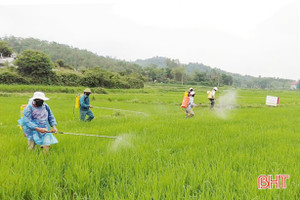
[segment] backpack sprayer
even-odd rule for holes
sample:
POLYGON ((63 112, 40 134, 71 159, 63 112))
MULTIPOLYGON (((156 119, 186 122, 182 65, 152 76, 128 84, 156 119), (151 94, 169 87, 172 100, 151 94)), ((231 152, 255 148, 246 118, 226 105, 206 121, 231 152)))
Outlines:
MULTIPOLYGON (((182 103, 180 107, 183 112, 185 113, 186 112, 182 109, 186 109, 188 107, 190 99, 189 94, 187 91, 185 91, 183 101, 182 99, 182 103)), ((198 107, 202 104, 201 103, 198 105, 195 106, 198 107)), ((192 95, 195 95, 195 93, 196 92, 192 91, 194 94, 192 95)), ((193 107, 190 108, 193 109, 193 107)))
POLYGON ((188 92, 185 92, 184 95, 183 102, 182 100, 181 108, 187 108, 188 106, 188 105, 190 98, 188 95, 188 92))
POLYGON ((208 99, 212 99, 214 97, 212 95, 212 91, 207 91, 207 97, 208 99))
POLYGON ((73 118, 75 118, 75 109, 81 108, 80 107, 80 96, 81 98, 82 94, 77 94, 75 100, 75 104, 73 108, 73 118))
MULTIPOLYGON (((22 105, 21 105, 19 113, 19 119, 22 119, 23 115, 23 111, 27 105, 28 104, 24 104, 22 105)), ((22 130, 22 126, 18 126, 20 127, 20 130, 22 130)))

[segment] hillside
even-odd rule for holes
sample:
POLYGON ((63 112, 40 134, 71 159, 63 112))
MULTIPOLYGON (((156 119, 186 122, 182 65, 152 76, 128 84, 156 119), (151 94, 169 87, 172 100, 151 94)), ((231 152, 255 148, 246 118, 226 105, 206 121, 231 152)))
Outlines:
POLYGON ((232 85, 236 87, 249 88, 290 89, 290 85, 293 80, 276 78, 256 77, 245 75, 245 76, 238 74, 224 71, 220 69, 211 67, 201 63, 193 63, 183 64, 176 60, 164 57, 158 57, 158 56, 147 59, 139 59, 134 62, 129 62, 101 56, 87 50, 83 50, 66 45, 53 42, 44 41, 32 38, 20 38, 11 36, 9 37, 0 38, 0 40, 6 41, 12 48, 15 52, 20 53, 25 50, 31 49, 43 52, 50 56, 52 61, 63 60, 66 65, 73 67, 78 70, 87 69, 97 67, 106 70, 120 73, 121 75, 128 74, 135 74, 135 77, 139 77, 143 76, 145 81, 156 81, 166 83, 173 83, 196 84, 213 86, 232 85))
POLYGON ((60 59, 64 60, 65 63, 77 69, 82 68, 86 68, 99 67, 106 70, 117 72, 124 72, 128 73, 137 72, 141 72, 141 67, 136 64, 124 61, 114 59, 107 57, 100 56, 87 50, 83 50, 66 45, 53 42, 43 41, 38 39, 30 38, 20 38, 11 36, 9 37, 0 38, 0 40, 6 41, 12 47, 15 52, 19 53, 25 50, 30 49, 40 51, 48 54, 53 62, 60 59))
MULTIPOLYGON (((179 63, 179 65, 184 66, 186 73, 191 76, 196 73, 201 73, 205 74, 209 76, 216 73, 219 74, 223 74, 232 77, 233 81, 233 85, 237 87, 248 88, 260 88, 265 89, 263 88, 289 89, 292 81, 294 80, 269 77, 256 77, 248 75, 242 75, 235 73, 225 71, 218 68, 213 68, 204 64, 200 63, 193 63, 183 64, 179 63)), ((150 66, 157 66, 157 68, 164 68, 168 67, 169 58, 161 57, 155 57, 147 59, 142 60, 140 59, 135 61, 135 63, 140 65, 144 68, 150 66)))
MULTIPOLYGON (((170 59, 169 58, 156 56, 156 57, 151 58, 142 60, 143 59, 138 59, 134 62, 137 64, 143 67, 152 66, 150 65, 155 65, 159 68, 165 68, 167 67, 167 63, 170 59)), ((196 71, 200 71, 207 72, 211 70, 211 67, 205 65, 201 63, 202 64, 194 63, 190 63, 186 65, 185 65, 187 74, 188 73, 192 73, 196 71)))
POLYGON ((137 64, 143 67, 146 67, 151 65, 155 65, 159 68, 166 68, 167 66, 167 58, 163 57, 161 57, 157 56, 152 58, 141 60, 143 59, 138 59, 134 62, 137 64))

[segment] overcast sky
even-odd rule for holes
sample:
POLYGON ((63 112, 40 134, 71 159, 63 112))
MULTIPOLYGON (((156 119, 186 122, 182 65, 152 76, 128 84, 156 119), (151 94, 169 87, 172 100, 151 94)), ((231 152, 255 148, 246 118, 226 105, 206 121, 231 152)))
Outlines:
POLYGON ((231 72, 247 75, 288 78, 296 80, 300 79, 300 43, 299 36, 300 32, 299 15, 300 6, 298 0, 149 0, 30 0, 0 0, 0 37, 13 35, 19 37, 31 37, 43 40, 53 41, 82 49, 86 49, 100 55, 130 61, 160 56, 176 59, 183 63, 197 62, 231 72))

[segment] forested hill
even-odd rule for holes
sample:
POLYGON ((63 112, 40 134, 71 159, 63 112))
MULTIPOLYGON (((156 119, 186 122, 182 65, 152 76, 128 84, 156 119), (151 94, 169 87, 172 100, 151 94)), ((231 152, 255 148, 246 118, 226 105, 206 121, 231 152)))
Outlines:
POLYGON ((225 71, 218 68, 213 68, 204 64, 200 63, 194 63, 182 64, 177 60, 172 60, 168 58, 162 57, 156 57, 142 60, 140 59, 136 60, 135 63, 140 65, 145 68, 152 68, 165 69, 175 64, 175 65, 184 67, 186 74, 190 76, 194 77, 193 81, 201 82, 210 86, 210 82, 212 79, 216 79, 212 82, 218 82, 219 80, 224 81, 228 81, 226 82, 232 81, 232 85, 237 87, 248 88, 268 88, 285 89, 289 89, 292 81, 294 80, 278 78, 270 77, 256 77, 248 75, 242 75, 235 73, 225 71))
POLYGON ((246 75, 246 76, 234 73, 224 71, 220 69, 211 67, 201 63, 193 63, 183 64, 179 62, 179 60, 162 57, 155 57, 143 60, 139 59, 134 62, 129 62, 121 60, 117 60, 109 57, 103 57, 89 51, 71 47, 67 45, 59 44, 55 42, 50 42, 32 38, 20 38, 12 36, 8 37, 0 38, 0 40, 6 41, 11 48, 18 54, 28 49, 40 51, 50 56, 53 63, 62 60, 67 65, 80 71, 91 68, 97 67, 109 71, 118 73, 121 75, 129 75, 142 80, 146 82, 150 81, 164 83, 181 83, 191 85, 196 84, 214 86, 231 85, 244 88, 260 88, 289 89, 290 85, 293 80, 276 78, 255 77, 246 75))
MULTIPOLYGON (((142 60, 143 59, 138 59, 134 62, 137 64, 143 67, 153 66, 157 66, 159 68, 165 68, 169 66, 169 63, 175 62, 180 64, 179 60, 174 60, 168 59, 170 58, 156 56, 156 57, 151 58, 142 60)), ((185 64, 186 72, 189 73, 193 73, 197 71, 207 72, 212 70, 212 68, 201 63, 190 63, 186 65, 185 64)))
POLYGON ((50 56, 51 60, 54 62, 61 59, 68 65, 72 66, 78 69, 82 68, 86 68, 99 67, 110 71, 119 72, 126 71, 126 73, 141 72, 141 67, 137 64, 119 60, 114 59, 107 57, 100 56, 87 50, 83 50, 66 45, 53 42, 43 41, 38 39, 30 38, 20 38, 12 36, 8 37, 0 38, 0 40, 6 41, 18 54, 25 50, 30 49, 40 51, 45 53, 50 56))
POLYGON ((134 62, 137 64, 143 67, 147 67, 153 65, 158 67, 159 68, 166 68, 167 66, 167 58, 163 57, 159 57, 157 56, 152 58, 146 59, 138 59, 134 62))

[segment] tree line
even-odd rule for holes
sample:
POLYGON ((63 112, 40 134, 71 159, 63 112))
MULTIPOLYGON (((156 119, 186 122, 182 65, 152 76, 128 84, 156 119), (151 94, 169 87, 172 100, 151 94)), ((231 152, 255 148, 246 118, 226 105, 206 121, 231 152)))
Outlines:
POLYGON ((187 73, 186 67, 180 64, 173 60, 168 60, 166 68, 160 68, 156 65, 152 65, 145 67, 143 71, 143 75, 147 77, 150 81, 154 82, 165 83, 177 83, 192 85, 197 85, 216 86, 233 85, 233 77, 224 73, 218 73, 215 69, 208 72, 195 71, 194 73, 187 73))
MULTIPOLYGON (((13 52, 20 54, 26 50, 32 49, 47 55, 52 63, 51 68, 53 78, 50 80, 46 79, 41 82, 51 84, 83 85, 81 84, 98 85, 106 87, 115 87, 124 88, 141 87, 145 82, 160 83, 171 83, 193 85, 222 86, 226 85, 244 88, 273 88, 288 89, 292 80, 275 78, 268 78, 248 76, 244 76, 223 71, 217 68, 212 68, 201 63, 195 63, 181 64, 179 60, 160 57, 155 57, 148 59, 131 62, 100 56, 94 53, 54 42, 43 41, 32 38, 19 38, 12 36, 8 37, 0 38, 0 53, 1 51, 1 46, 13 52), (93 83, 88 83, 88 80, 93 80, 93 83), (137 86, 131 85, 136 83, 137 86)), ((17 77, 17 80, 21 81, 23 76, 27 81, 34 83, 30 75, 25 75, 18 71, 14 71, 21 77, 17 77)))
MULTIPOLYGON (((16 64, 19 67, 16 74, 10 74, 10 76, 17 75, 15 79, 18 83, 36 83, 40 80, 40 84, 59 84, 74 85, 87 84, 90 86, 96 86, 124 88, 137 88, 142 87, 144 82, 171 83, 177 83, 193 85, 199 84, 204 85, 232 85, 232 77, 213 71, 209 73, 197 72, 192 74, 188 72, 186 66, 182 65, 178 60, 167 59, 162 61, 167 66, 164 68, 160 68, 156 65, 150 63, 147 67, 143 67, 136 63, 128 62, 105 57, 99 56, 86 50, 80 50, 67 45, 63 45, 53 42, 42 41, 31 38, 24 39, 11 36, 2 38, 2 45, 19 54, 16 64), (27 73, 28 69, 21 71, 22 67, 22 62, 27 62, 27 64, 41 55, 36 52, 42 52, 47 55, 52 63, 47 69, 40 70, 41 63, 31 63, 32 70, 35 69, 33 73, 27 73), (25 54, 29 57, 28 53, 32 54, 29 60, 19 62, 25 54), (39 80, 35 78, 38 73, 39 80), (33 49, 36 51, 28 51, 33 49), (43 75, 41 71, 45 71, 43 75), (49 72, 53 70, 55 72, 49 72)), ((6 82, 2 74, 2 83, 6 82)), ((9 75, 7 71, 5 75, 9 75)), ((10 81, 15 80, 10 78, 10 81)))
POLYGON ((63 60, 57 60, 54 64, 48 55, 42 52, 34 50, 25 50, 17 56, 15 63, 18 68, 7 66, 6 70, 1 70, 0 75, 0 83, 5 84, 31 84, 54 85, 81 86, 95 87, 116 88, 122 88, 126 89, 131 88, 140 88, 144 87, 144 81, 138 77, 134 77, 134 75, 122 75, 118 73, 108 71, 95 68, 78 71, 74 71, 72 67, 65 64, 63 60))
POLYGON ((271 77, 255 77, 248 75, 241 75, 236 73, 232 73, 224 71, 218 68, 213 68, 209 66, 205 65, 201 63, 196 63, 180 64, 178 60, 172 60, 168 58, 160 57, 153 57, 153 58, 142 60, 137 60, 136 63, 143 66, 148 75, 152 81, 156 80, 160 82, 181 82, 182 79, 185 84, 198 84, 210 86, 216 86, 229 85, 240 88, 267 89, 289 89, 291 84, 294 80, 271 77), (174 74, 178 74, 175 77, 174 74))

